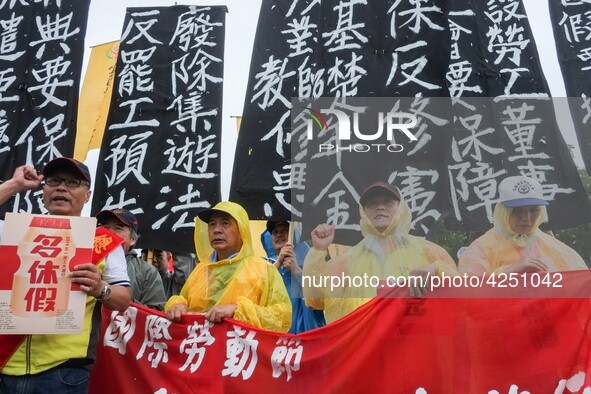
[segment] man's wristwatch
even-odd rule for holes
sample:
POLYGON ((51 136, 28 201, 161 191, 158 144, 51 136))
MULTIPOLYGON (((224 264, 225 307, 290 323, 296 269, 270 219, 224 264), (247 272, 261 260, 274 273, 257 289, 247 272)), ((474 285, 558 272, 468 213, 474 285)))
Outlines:
POLYGON ((111 295, 111 288, 109 284, 107 282, 103 281, 103 286, 102 290, 100 294, 96 299, 102 302, 103 302, 109 299, 111 295))

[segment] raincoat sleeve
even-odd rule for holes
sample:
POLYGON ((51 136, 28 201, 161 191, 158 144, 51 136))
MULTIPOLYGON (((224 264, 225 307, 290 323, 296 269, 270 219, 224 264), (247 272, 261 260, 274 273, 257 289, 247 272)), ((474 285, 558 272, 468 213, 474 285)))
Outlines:
POLYGON ((324 310, 324 288, 317 285, 323 283, 323 279, 326 275, 327 264, 326 259, 328 253, 326 250, 322 250, 312 247, 308 252, 304 261, 304 264, 302 278, 302 288, 305 299, 305 304, 309 307, 316 310, 324 310))
POLYGON ((292 311, 291 302, 282 279, 277 269, 273 266, 265 262, 267 268, 266 273, 266 277, 261 285, 262 289, 260 302, 256 303, 252 300, 244 296, 237 297, 237 309, 234 315, 235 319, 266 330, 280 332, 286 332, 290 329, 292 320, 292 311))
POLYGON ((440 246, 436 244, 428 241, 426 249, 428 261, 437 265, 437 276, 456 276, 459 274, 454 260, 445 249, 440 246))
POLYGON ((486 273, 489 274, 493 272, 498 273, 503 272, 505 266, 496 267, 496 269, 492 268, 488 258, 479 242, 475 241, 460 255, 458 266, 461 274, 475 275, 479 276, 486 273))

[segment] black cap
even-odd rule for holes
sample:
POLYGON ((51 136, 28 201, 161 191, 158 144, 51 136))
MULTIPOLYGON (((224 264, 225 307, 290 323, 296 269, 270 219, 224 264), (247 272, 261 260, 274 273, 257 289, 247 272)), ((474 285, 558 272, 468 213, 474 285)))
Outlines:
POLYGON ((401 198, 399 190, 394 186, 384 182, 375 182, 366 188, 363 192, 360 198, 360 203, 363 207, 370 198, 379 195, 389 194, 395 198, 400 202, 401 198))
POLYGON ((83 179, 91 183, 91 177, 90 172, 87 166, 83 163, 73 158, 60 157, 52 160, 45 165, 42 172, 43 172, 44 177, 48 177, 53 173, 61 169, 70 169, 74 172, 80 175, 81 179, 83 179))
POLYGON ((266 222, 266 227, 269 232, 272 233, 276 225, 280 224, 284 224, 288 226, 290 225, 290 222, 288 221, 276 221, 270 220, 266 222))
POLYGON ((220 213, 232 216, 230 214, 224 211, 211 208, 207 209, 205 209, 199 212, 198 213, 197 215, 203 222, 208 223, 211 216, 215 213, 220 213))
POLYGON ((138 229, 138 222, 135 216, 129 211, 125 209, 118 208, 111 210, 104 210, 100 212, 96 215, 97 220, 101 225, 107 222, 109 218, 115 217, 118 220, 127 226, 133 228, 137 233, 138 229))

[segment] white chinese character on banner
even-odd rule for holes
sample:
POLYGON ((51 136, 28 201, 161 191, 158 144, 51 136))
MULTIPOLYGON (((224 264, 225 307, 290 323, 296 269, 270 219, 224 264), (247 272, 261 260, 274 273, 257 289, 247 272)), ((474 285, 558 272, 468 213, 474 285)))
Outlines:
POLYGON ((290 212, 299 213, 292 206, 288 201, 291 191, 291 165, 287 164, 282 167, 282 172, 277 171, 273 169, 273 179, 274 181, 273 190, 275 193, 275 197, 278 202, 285 208, 290 212))
POLYGON ((178 42, 178 47, 186 52, 191 48, 206 46, 212 47, 216 45, 214 41, 208 41, 209 33, 214 30, 214 27, 223 27, 222 22, 211 22, 211 16, 203 11, 210 11, 212 8, 198 8, 194 6, 189 6, 190 11, 182 14, 178 17, 175 31, 169 43, 171 46, 178 42))
POLYGON ((353 201, 359 201, 359 195, 349 181, 345 177, 342 172, 338 172, 318 194, 311 203, 317 206, 322 200, 327 199, 332 201, 325 205, 329 207, 326 213, 327 220, 326 224, 335 224, 338 229, 356 230, 360 229, 359 223, 353 223, 349 222, 350 217, 349 213, 350 205, 340 199, 344 196, 352 196, 353 201))
POLYGON ((36 145, 35 150, 37 152, 42 152, 37 161, 41 163, 63 155, 56 146, 60 146, 59 140, 66 136, 67 128, 64 127, 64 114, 59 114, 49 119, 43 117, 39 118, 35 118, 16 142, 14 146, 19 146, 27 142, 27 162, 32 162, 33 147, 36 145), (37 145, 34 142, 33 134, 38 133, 37 127, 40 123, 43 131, 43 136, 46 137, 46 143, 37 145))
POLYGON ((1 0, 0 3, 0 10, 3 9, 8 3, 8 9, 11 10, 13 9, 17 2, 17 1, 21 4, 20 5, 28 6, 29 4, 26 0, 1 0))
POLYGON ((124 97, 124 92, 127 96, 131 96, 137 92, 151 92, 154 88, 154 83, 152 77, 152 73, 153 69, 149 62, 156 50, 155 46, 150 48, 134 50, 133 51, 123 50, 120 53, 121 62, 124 66, 119 75, 119 81, 118 90, 119 96, 124 97))
POLYGON ((310 23, 310 15, 304 15, 299 21, 295 18, 290 22, 287 23, 288 29, 280 31, 284 34, 294 38, 287 38, 286 41, 290 47, 290 52, 288 57, 296 57, 308 53, 313 53, 313 50, 310 46, 307 40, 313 41, 318 27, 315 23, 310 23))
MULTIPOLYGON (((166 200, 158 203, 155 207, 158 211, 167 212, 162 218, 157 220, 152 224, 151 228, 155 230, 160 229, 162 225, 172 214, 176 214, 178 217, 177 221, 172 225, 171 230, 175 231, 180 228, 191 228, 195 227, 194 214, 189 217, 189 212, 192 212, 197 209, 210 208, 210 203, 206 201, 200 200, 201 194, 198 189, 193 190, 195 186, 192 183, 186 184, 187 192, 178 196, 176 199, 180 204, 167 208, 168 203, 166 200), (180 215, 177 213, 181 211, 180 215)), ((173 190, 168 186, 164 186, 160 191, 161 196, 168 194, 173 190)))
POLYGON ((111 347, 117 349, 120 355, 126 355, 126 348, 127 344, 135 332, 137 313, 137 308, 131 306, 123 312, 111 311, 111 320, 104 334, 103 343, 105 347, 111 347))
POLYGON ((164 154, 168 155, 168 164, 163 173, 177 174, 188 178, 201 179, 210 179, 215 177, 214 172, 210 170, 209 165, 210 161, 218 157, 217 153, 211 152, 215 146, 216 136, 212 134, 205 137, 199 135, 197 139, 197 144, 186 136, 184 144, 180 144, 170 139, 166 141, 171 147, 164 151, 164 154))
POLYGON ((298 371, 300 368, 300 364, 304 348, 299 339, 282 337, 278 339, 274 350, 271 357, 271 362, 273 370, 272 374, 273 378, 279 378, 284 372, 286 374, 287 381, 290 381, 292 377, 292 371, 298 371))
POLYGON ((6 135, 6 131, 9 123, 7 119, 5 110, 0 110, 0 154, 6 152, 10 152, 11 146, 10 142, 8 135, 6 135))
POLYGON ((391 37, 396 38, 398 31, 403 27, 408 26, 411 31, 416 34, 420 32, 422 24, 427 25, 430 30, 442 31, 445 29, 434 21, 429 17, 434 13, 442 19, 443 13, 440 7, 435 6, 431 0, 409 0, 410 6, 406 9, 396 13, 396 8, 401 4, 402 0, 396 0, 387 12, 387 14, 392 13, 390 25, 391 37), (399 26, 396 25, 396 17, 406 18, 406 21, 399 26), (422 4, 426 2, 426 6, 422 4))
POLYGON ((361 30, 365 27, 365 23, 354 23, 354 6, 359 4, 363 5, 367 5, 367 0, 343 0, 333 7, 333 10, 338 11, 338 20, 336 28, 332 31, 322 33, 322 37, 327 39, 324 45, 329 48, 328 52, 361 48, 360 44, 364 44, 368 42, 368 38, 362 34, 357 30, 361 30))
POLYGON ((258 341, 254 339, 256 331, 247 331, 239 326, 233 324, 233 330, 227 332, 227 337, 229 338, 226 342, 226 360, 224 363, 225 368, 222 371, 222 376, 229 376, 236 377, 242 374, 242 379, 247 380, 251 377, 258 362, 258 357, 257 353, 258 341), (246 334, 246 337, 242 337, 246 334))
POLYGON ((584 94, 582 94, 582 100, 581 107, 579 107, 585 111, 585 115, 582 120, 582 124, 587 124, 587 123, 591 117, 591 97, 588 97, 584 94))
POLYGON ((590 35, 591 31, 591 12, 587 12, 585 16, 580 14, 570 15, 563 13, 563 18, 559 22, 559 26, 562 26, 565 34, 565 37, 569 43, 578 43, 582 41, 587 41, 591 39, 590 35))
POLYGON ((139 183, 146 185, 149 184, 148 180, 142 175, 144 162, 146 157, 148 145, 147 139, 154 133, 146 132, 144 133, 129 135, 125 134, 111 141, 110 147, 111 153, 105 159, 105 161, 112 161, 111 167, 112 169, 111 175, 107 177, 108 186, 119 184, 129 175, 133 174, 139 183), (128 144, 128 138, 131 144, 128 144))
POLYGON ((282 93, 283 83, 286 79, 295 75, 295 71, 286 72, 288 62, 288 58, 275 60, 272 54, 266 63, 262 65, 264 71, 258 72, 255 76, 256 82, 254 88, 254 93, 250 103, 256 102, 259 107, 264 110, 273 105, 278 100, 287 108, 291 108, 291 102, 282 93))
POLYGON ((18 93, 10 96, 4 96, 4 94, 10 90, 14 93, 13 89, 10 89, 12 84, 16 81, 17 78, 14 72, 14 68, 8 68, 4 70, 0 70, 0 103, 12 101, 13 102, 18 102, 19 98, 18 93))
POLYGON ((143 103, 152 104, 154 103, 150 98, 144 97, 140 97, 140 98, 128 100, 118 105, 120 110, 124 107, 129 106, 129 114, 123 123, 116 123, 109 126, 109 130, 114 130, 131 128, 142 127, 157 127, 160 125, 159 121, 155 119, 139 120, 132 120, 138 111, 138 106, 143 103))
POLYGON ((513 107, 508 105, 502 113, 507 116, 501 122, 507 135, 514 146, 514 151, 518 154, 507 157, 509 161, 514 161, 520 159, 549 159, 548 154, 542 152, 538 153, 534 153, 536 150, 534 144, 534 137, 537 126, 541 124, 542 120, 538 117, 530 117, 530 112, 535 110, 534 106, 523 103, 519 106, 513 107))
POLYGON ((172 322, 165 318, 153 315, 148 315, 146 319, 144 336, 144 340, 136 358, 138 360, 142 358, 147 349, 150 349, 154 351, 148 351, 148 359, 151 363, 151 368, 157 368, 160 362, 167 363, 168 361, 167 343, 161 340, 173 340, 169 333, 168 329, 172 322))
POLYGON ((401 74, 405 79, 400 82, 397 82, 397 85, 403 86, 411 82, 416 84, 429 90, 434 90, 442 87, 439 85, 433 84, 420 79, 419 76, 427 65, 427 59, 424 53, 427 42, 422 40, 419 40, 415 42, 398 48, 392 53, 392 66, 386 84, 390 86, 399 69, 401 74), (419 56, 413 60, 399 65, 399 53, 406 53, 411 51, 415 51, 419 56))
POLYGON ((482 114, 476 113, 472 115, 458 118, 458 122, 463 128, 457 134, 458 136, 466 131, 467 136, 457 140, 453 137, 452 142, 452 156, 456 162, 464 160, 468 155, 474 160, 479 161, 483 161, 483 151, 491 155, 499 155, 505 151, 500 148, 494 148, 483 143, 481 139, 488 135, 493 134, 495 130, 491 127, 480 129, 482 118, 482 114))
POLYGON ((466 207, 466 211, 470 212, 483 207, 488 220, 492 222, 492 216, 493 206, 495 205, 499 179, 505 176, 506 172, 504 169, 496 171, 491 167, 489 163, 476 163, 464 162, 448 167, 448 176, 451 181, 451 199, 456 219, 461 221, 462 217, 459 205, 460 201, 467 202, 472 196, 477 203, 466 207))
POLYGON ((160 10, 151 10, 153 11, 139 12, 132 12, 131 17, 121 36, 120 41, 128 44, 132 44, 143 37, 151 44, 163 44, 163 43, 155 39, 149 34, 148 30, 158 22, 158 17, 160 14, 160 10), (150 17, 154 15, 154 18, 141 21, 136 20, 146 17, 150 17), (132 31, 137 30, 137 34, 131 38, 132 31))
POLYGON ((323 76, 326 70, 322 69, 314 70, 312 66, 308 65, 309 57, 306 57, 302 63, 298 68, 298 97, 322 97, 324 90, 324 85, 323 76))
POLYGON ((401 192, 405 197, 414 219, 412 223, 413 228, 417 229, 416 225, 421 226, 420 229, 423 233, 427 233, 430 229, 426 226, 420 223, 428 217, 432 217, 436 221, 442 214, 435 209, 426 209, 431 206, 436 194, 434 187, 439 179, 439 174, 437 170, 422 170, 409 166, 407 166, 405 171, 395 172, 389 176, 388 183, 400 185, 401 192))
MULTIPOLYGON (((126 207, 130 207, 136 204, 137 200, 136 198, 126 198, 126 194, 127 192, 126 188, 123 188, 119 191, 112 191, 108 197, 103 207, 104 210, 111 210, 117 208, 126 207)), ((144 212, 144 209, 138 208, 130 211, 135 214, 139 214, 144 212)))
POLYGON ((204 126, 198 127, 197 122, 200 118, 214 117, 218 114, 218 110, 216 108, 205 110, 205 108, 202 104, 203 94, 196 91, 191 91, 187 98, 182 95, 176 97, 167 109, 168 110, 175 110, 178 115, 178 119, 171 122, 170 126, 175 126, 178 131, 185 132, 189 131, 195 133, 199 130, 209 131, 211 128, 211 123, 204 119, 204 126), (189 128, 183 123, 190 123, 189 128))
MULTIPOLYGON (((586 63, 590 63, 591 61, 591 46, 586 48, 581 49, 577 55, 577 56, 582 62, 586 63)), ((591 70, 591 65, 589 66, 583 67, 582 66, 581 71, 586 71, 591 70)))
POLYGON ((17 47, 17 35, 18 33, 17 28, 24 18, 22 15, 15 18, 15 13, 12 13, 10 19, 0 20, 0 60, 15 61, 27 51, 14 52, 17 47))
POLYGON ((359 56, 355 53, 351 53, 351 60, 347 63, 342 59, 335 57, 335 63, 327 71, 327 84, 332 85, 329 91, 337 97, 346 97, 355 96, 358 91, 358 82, 362 77, 367 75, 367 71, 359 65, 364 56, 359 56))
POLYGON ((181 371, 185 371, 190 365, 190 372, 193 373, 199 368, 204 358, 206 352, 206 348, 214 343, 215 339, 208 330, 214 325, 206 319, 203 325, 194 322, 191 326, 187 326, 188 337, 182 340, 179 350, 181 354, 186 354, 187 358, 184 364, 178 369, 181 371))
POLYGON ((33 69, 32 74, 40 85, 33 85, 27 89, 32 92, 40 90, 42 95, 45 97, 45 101, 36 105, 39 108, 44 108, 50 103, 54 104, 60 107, 65 107, 67 103, 66 101, 59 98, 55 95, 60 87, 69 87, 73 86, 73 79, 69 79, 66 77, 71 63, 70 61, 64 61, 64 56, 59 56, 58 58, 46 61, 43 62, 43 69, 33 69))
POLYGON ((46 44, 51 41, 61 41, 59 44, 62 48, 65 54, 69 54, 71 50, 65 42, 68 38, 73 36, 79 33, 80 30, 77 26, 74 30, 69 31, 73 13, 69 13, 68 15, 61 17, 57 14, 54 21, 47 14, 45 23, 40 16, 37 16, 35 20, 39 34, 42 38, 40 40, 31 42, 29 46, 34 47, 41 44, 36 53, 36 59, 42 59, 46 44))
POLYGON ((173 95, 177 95, 178 90, 177 86, 179 81, 187 85, 185 90, 191 90, 196 89, 202 92, 208 91, 208 82, 215 84, 221 83, 224 80, 207 69, 216 63, 221 64, 223 59, 213 56, 200 48, 194 53, 187 53, 180 58, 173 61, 171 74, 172 88, 173 95))

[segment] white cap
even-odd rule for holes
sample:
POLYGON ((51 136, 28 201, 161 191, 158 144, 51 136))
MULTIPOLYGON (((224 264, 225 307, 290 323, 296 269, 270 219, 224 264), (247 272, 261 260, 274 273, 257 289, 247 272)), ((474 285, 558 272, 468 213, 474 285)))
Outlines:
POLYGON ((541 184, 537 180, 524 176, 512 176, 504 179, 499 185, 499 192, 500 200, 506 207, 511 208, 523 206, 538 205, 548 205, 548 202, 544 198, 541 184))

